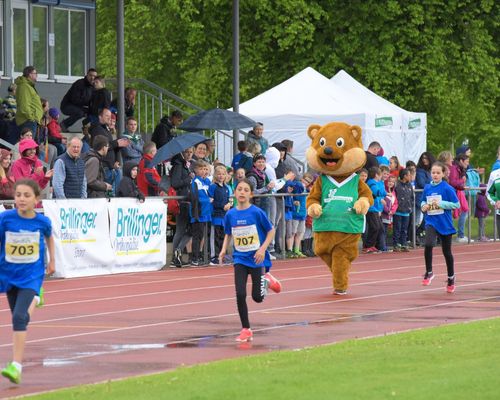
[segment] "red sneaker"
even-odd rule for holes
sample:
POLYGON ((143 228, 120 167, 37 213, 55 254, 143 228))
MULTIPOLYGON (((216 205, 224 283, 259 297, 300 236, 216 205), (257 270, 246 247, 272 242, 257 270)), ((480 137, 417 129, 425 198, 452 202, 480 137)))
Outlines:
POLYGON ((434 278, 434 276, 433 272, 427 273, 429 272, 426 272, 422 281, 422 285, 425 286, 429 286, 434 278))
POLYGON ((278 280, 268 272, 269 273, 266 273, 264 277, 268 282, 268 287, 273 291, 276 293, 280 293, 282 289, 282 286, 279 280, 278 280))
POLYGON ((446 289, 447 293, 453 293, 455 290, 455 283, 454 285, 455 280, 454 277, 452 278, 448 278, 447 283, 446 289))
POLYGON ((238 337, 236 339, 237 342, 247 342, 252 341, 253 337, 253 333, 251 329, 247 328, 243 328, 240 333, 238 337))

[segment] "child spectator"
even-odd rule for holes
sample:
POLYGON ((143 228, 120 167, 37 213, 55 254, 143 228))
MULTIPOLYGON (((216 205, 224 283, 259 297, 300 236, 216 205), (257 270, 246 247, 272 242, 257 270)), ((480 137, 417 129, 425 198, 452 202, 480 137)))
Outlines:
MULTIPOLYGON (((293 203, 291 229, 290 246, 295 257, 298 258, 303 258, 307 257, 301 250, 301 243, 305 230, 305 221, 307 213, 306 206, 306 195, 296 196, 292 197, 293 203)), ((304 181, 293 181, 291 184, 293 188, 292 194, 301 194, 306 191, 304 181)))
MULTIPOLYGON (((284 216, 285 238, 286 258, 295 258, 297 257, 293 250, 293 241, 294 233, 292 224, 293 210, 294 209, 293 198, 292 196, 285 196, 284 199, 285 214, 284 216)), ((293 181, 287 181, 284 187, 285 191, 290 194, 293 193, 294 188, 293 181)))
POLYGON ((192 235, 192 255, 191 266, 201 266, 206 265, 201 249, 202 239, 208 236, 209 223, 211 222, 211 215, 212 211, 211 202, 208 192, 211 183, 208 178, 209 170, 209 164, 205 161, 200 159, 195 162, 194 167, 195 176, 191 184, 191 210, 190 208, 192 235))
POLYGON ((390 162, 389 166, 390 170, 390 174, 394 176, 399 177, 399 171, 403 168, 400 164, 399 160, 397 156, 393 156, 391 157, 390 158, 390 162))
POLYGON ((448 293, 453 293, 455 289, 454 260, 451 249, 452 243, 452 236, 456 231, 453 225, 451 210, 460 207, 459 200, 454 190, 448 183, 443 180, 445 169, 444 165, 439 162, 435 162, 431 169, 432 182, 424 187, 422 198, 421 207, 422 212, 427 213, 425 220, 426 231, 425 238, 425 263, 426 271, 421 285, 429 286, 434 277, 433 271, 432 258, 433 248, 436 243, 436 237, 440 238, 443 255, 446 262, 448 279, 446 289, 448 293))
POLYGON ((227 173, 225 166, 220 165, 216 167, 215 166, 213 183, 209 186, 208 193, 209 196, 212 201, 212 213, 211 236, 213 239, 214 256, 211 260, 210 265, 218 265, 219 263, 218 256, 222 248, 225 233, 224 232, 224 218, 227 212, 231 207, 230 197, 232 193, 230 186, 226 183, 227 173))
MULTIPOLYGON (((357 172, 359 176, 359 180, 366 183, 368 178, 368 170, 364 168, 362 168, 357 172)), ((365 229, 361 236, 362 242, 362 247, 363 249, 367 247, 366 244, 366 243, 368 232, 367 226, 365 226, 365 229)))
POLYGON ((241 168, 245 169, 245 171, 251 171, 253 164, 253 155, 247 151, 248 147, 248 141, 239 141, 237 144, 239 153, 234 156, 231 166, 234 170, 241 168))
POLYGON ((388 167, 390 165, 390 161, 384 155, 384 150, 381 146, 380 149, 377 154, 376 158, 379 163, 379 167, 386 166, 388 167))
POLYGON ((11 173, 11 161, 12 157, 10 151, 4 149, 0 149, 0 199, 7 199, 9 200, 14 199, 14 184, 15 180, 11 173))
POLYGON ((414 204, 413 189, 410 180, 411 179, 410 172, 406 169, 402 169, 399 174, 399 181, 396 185, 395 189, 396 197, 398 200, 398 207, 393 219, 393 241, 394 251, 398 252, 399 251, 408 252, 409 250, 407 246, 407 233, 409 224, 410 216, 414 208, 414 204))
POLYGON ((368 172, 365 168, 361 168, 358 172, 359 177, 360 181, 365 182, 365 184, 368 178, 368 172))
MULTIPOLYGON (((253 194, 265 194, 269 192, 275 186, 274 182, 270 182, 265 173, 266 165, 266 160, 265 156, 261 154, 258 154, 253 157, 253 167, 251 171, 247 172, 246 176, 254 187, 253 194)), ((268 199, 265 197, 258 198, 254 198, 254 204, 264 210, 267 215, 268 207, 268 199)))
POLYGON ((372 193, 374 200, 374 204, 369 209, 366 217, 368 232, 366 240, 366 247, 361 251, 364 253, 375 253, 379 251, 375 246, 379 238, 380 233, 383 229, 381 214, 385 201, 384 199, 386 195, 385 187, 382 181, 382 174, 379 167, 371 167, 368 173, 368 179, 367 183, 372 193))
POLYGON ((488 206, 488 203, 486 197, 486 190, 487 184, 480 184, 481 190, 477 194, 476 202, 475 207, 475 216, 478 220, 478 240, 486 243, 489 239, 485 234, 485 219, 491 212, 488 206))
POLYGON ((136 180, 138 173, 138 164, 133 161, 128 161, 124 163, 122 180, 120 182, 117 193, 117 197, 131 197, 136 198, 142 202, 145 198, 141 191, 139 189, 137 185, 136 180))
MULTIPOLYGON (((315 255, 313 248, 312 222, 312 216, 306 215, 305 224, 305 229, 302 244, 303 242, 303 248, 302 252, 308 257, 314 257, 315 255)), ((305 188, 306 192, 310 192, 314 182, 315 178, 311 173, 304 173, 301 181, 305 188)), ((305 213, 307 214, 307 208, 305 213)))
POLYGON ((50 108, 48 112, 50 117, 50 121, 47 125, 48 133, 48 142, 56 147, 58 156, 62 154, 66 151, 66 138, 62 135, 60 126, 58 121, 60 116, 59 110, 56 108, 50 108))
POLYGON ((149 142, 144 147, 144 155, 138 165, 137 185, 144 196, 164 196, 165 193, 160 186, 161 179, 152 161, 157 151, 156 146, 154 142, 149 142))
POLYGON ((380 180, 384 183, 384 187, 390 175, 391 176, 389 167, 386 165, 380 165, 380 169, 382 174, 382 179, 380 180))
POLYGON ((397 198, 395 192, 395 187, 397 178, 391 175, 385 183, 386 193, 384 208, 382 212, 381 217, 383 225, 383 231, 380 237, 379 244, 378 248, 383 252, 390 252, 390 251, 387 245, 388 235, 388 231, 390 226, 393 222, 393 216, 396 211, 398 207, 398 203, 397 198))

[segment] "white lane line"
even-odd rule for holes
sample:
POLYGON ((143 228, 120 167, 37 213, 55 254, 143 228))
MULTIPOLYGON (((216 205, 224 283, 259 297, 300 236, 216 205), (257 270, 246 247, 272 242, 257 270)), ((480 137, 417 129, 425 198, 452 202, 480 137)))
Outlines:
MULTIPOLYGON (((136 325, 125 327, 87 332, 68 335, 56 336, 31 340, 27 343, 37 343, 55 340, 78 337, 102 334, 102 333, 121 332, 135 329, 148 328, 200 321, 204 320, 219 319, 239 315, 236 313, 227 313, 170 321, 165 321, 156 323, 136 325)), ((424 289, 405 291, 364 296, 355 298, 339 299, 276 307, 251 311, 250 314, 267 313, 275 311, 287 310, 314 306, 331 304, 373 299, 377 298, 390 297, 424 292, 443 291, 443 287, 425 288, 424 289)), ((405 308, 394 310, 387 310, 376 312, 356 315, 358 316, 384 314, 402 311, 430 308, 436 305, 428 305, 426 306, 421 306, 405 308)), ((475 298, 464 300, 459 300, 442 303, 447 305, 457 303, 457 304, 466 302, 481 301, 498 298, 500 295, 496 296, 491 296, 475 298)), ((479 282, 467 284, 462 284, 460 288, 470 287, 500 282, 500 280, 491 280, 487 282, 479 282)), ((221 300, 229 300, 229 298, 224 299, 212 300, 201 302, 195 302, 194 304, 217 302, 221 300)), ((0 344, 0 348, 11 346, 11 343, 0 344)), ((277 328, 272 327, 270 328, 264 328, 269 330, 277 328)), ((290 326, 290 324, 281 326, 284 327, 290 326)), ((321 321, 330 321, 330 319, 326 319, 321 321)), ((232 296, 231 300, 235 301, 232 296)), ((43 323, 48 321, 40 322, 38 323, 43 323)))
MULTIPOLYGON (((95 303, 104 301, 121 300, 161 295, 165 295, 179 293, 194 292, 234 287, 233 283, 225 285, 211 286, 169 290, 128 295, 115 296, 102 298, 84 299, 67 302, 54 303, 45 305, 44 308, 81 304, 88 303, 95 303)), ((417 279, 421 276, 413 276, 402 278, 377 280, 368 281, 352 284, 351 287, 401 281, 417 279)), ((322 290, 327 289, 331 289, 331 286, 309 288, 289 291, 285 291, 283 294, 287 295, 301 292, 322 290)), ((470 270, 457 273, 457 276, 473 273, 495 271, 500 270, 500 267, 493 267, 491 268, 470 270)), ((311 276, 286 279, 282 282, 296 280, 310 279, 311 276)), ((393 269, 389 269, 389 271, 416 268, 413 266, 399 267, 393 269)), ((174 305, 178 306, 198 304, 195 302, 188 302, 174 305)), ((375 272, 386 272, 388 269, 382 269, 378 270, 371 270, 370 273, 375 272)), ((331 274, 315 276, 312 278, 321 277, 329 277, 331 274)), ((152 307, 151 309, 169 307, 173 305, 165 305, 167 306, 152 307)), ((0 309, 0 313, 5 312, 10 312, 10 309, 0 309)), ((129 310, 110 312, 111 313, 128 312, 129 310)), ((105 314, 87 314, 88 316, 99 315, 107 315, 105 314)), ((144 310, 149 308, 137 308, 134 310, 144 310)), ((434 266, 444 265, 444 263, 438 263, 434 266)), ((460 262, 456 262, 456 264, 463 263, 468 263, 465 261, 460 262)), ((8 326, 10 325, 0 325, 0 327, 8 326)), ((71 317, 72 318, 79 318, 79 316, 71 317)), ((221 301, 224 299, 219 299, 215 301, 221 301)), ((204 301, 199 304, 204 304, 204 301)), ((436 274, 438 277, 440 274, 436 274)), ((208 300, 210 303, 212 300, 208 300)))

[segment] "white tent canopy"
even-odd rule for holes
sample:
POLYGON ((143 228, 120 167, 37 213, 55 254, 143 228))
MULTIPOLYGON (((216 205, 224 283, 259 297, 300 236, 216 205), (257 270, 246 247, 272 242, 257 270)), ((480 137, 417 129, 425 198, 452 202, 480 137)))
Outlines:
MULTIPOLYGON (((366 149, 370 141, 379 141, 384 149, 386 155, 396 155, 403 162, 409 159, 417 159, 421 152, 425 151, 425 132, 426 123, 425 114, 409 113, 402 109, 383 99, 360 84, 342 70, 331 80, 309 67, 275 87, 241 104, 238 112, 264 124, 264 134, 270 144, 287 139, 294 140, 294 156, 305 161, 305 152, 311 143, 306 131, 310 124, 324 124, 335 121, 359 125, 363 131, 363 143, 366 149), (405 124, 416 124, 416 119, 420 119, 421 125, 411 131, 411 142, 407 146, 405 124), (423 141, 420 137, 423 129, 423 141), (419 135, 414 135, 418 131, 419 135)), ((228 152, 221 146, 218 157, 228 152)))

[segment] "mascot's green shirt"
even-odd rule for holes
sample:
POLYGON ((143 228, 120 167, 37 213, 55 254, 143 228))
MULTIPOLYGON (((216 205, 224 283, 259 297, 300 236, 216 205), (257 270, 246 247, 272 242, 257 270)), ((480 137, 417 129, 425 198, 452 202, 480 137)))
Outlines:
POLYGON ((326 231, 335 231, 347 233, 363 233, 365 226, 365 216, 356 213, 353 207, 354 203, 359 199, 358 190, 359 176, 355 173, 340 183, 330 176, 326 175, 321 175, 322 183, 322 198, 321 202, 322 210, 322 215, 318 218, 313 219, 313 231, 317 232, 326 231))

